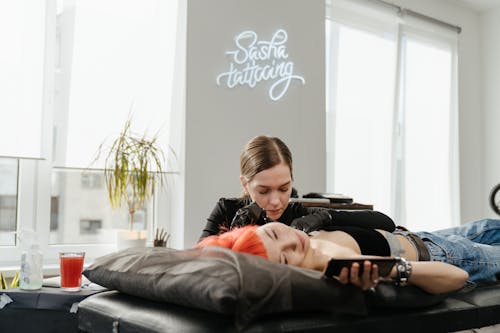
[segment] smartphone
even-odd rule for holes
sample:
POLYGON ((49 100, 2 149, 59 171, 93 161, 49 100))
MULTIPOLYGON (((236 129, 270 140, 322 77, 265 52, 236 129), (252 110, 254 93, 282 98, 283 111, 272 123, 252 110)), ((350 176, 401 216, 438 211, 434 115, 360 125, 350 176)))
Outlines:
POLYGON ((373 266, 375 263, 378 267, 379 275, 381 277, 385 277, 389 275, 393 267, 396 263, 398 259, 392 258, 375 258, 371 259, 363 258, 358 259, 332 259, 328 262, 326 270, 324 275, 328 277, 339 276, 342 268, 345 267, 350 268, 353 263, 357 262, 359 265, 359 275, 361 276, 363 272, 364 264, 363 266, 364 261, 369 260, 373 266))

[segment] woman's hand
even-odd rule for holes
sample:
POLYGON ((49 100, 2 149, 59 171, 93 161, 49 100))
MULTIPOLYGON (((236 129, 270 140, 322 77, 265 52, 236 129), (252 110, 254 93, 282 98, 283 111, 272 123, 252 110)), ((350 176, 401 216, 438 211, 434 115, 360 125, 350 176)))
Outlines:
POLYGON ((350 283, 364 290, 368 290, 374 288, 378 284, 379 278, 378 267, 375 263, 373 266, 369 260, 365 260, 363 264, 363 274, 359 275, 360 268, 358 263, 353 263, 350 269, 343 267, 338 277, 338 279, 342 284, 346 284, 350 283))
POLYGON ((236 227, 241 227, 254 224, 259 224, 258 221, 266 216, 265 211, 261 208, 260 208, 256 202, 252 202, 252 203, 239 209, 234 216, 230 226, 230 230, 236 227))

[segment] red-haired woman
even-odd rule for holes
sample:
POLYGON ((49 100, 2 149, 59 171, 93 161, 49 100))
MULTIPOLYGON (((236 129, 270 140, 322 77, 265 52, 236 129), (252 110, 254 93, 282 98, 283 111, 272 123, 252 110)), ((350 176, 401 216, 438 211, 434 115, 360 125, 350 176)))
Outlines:
POLYGON ((262 226, 247 226, 203 239, 197 246, 219 246, 242 252, 261 256, 274 262, 323 271, 331 258, 344 259, 364 259, 362 276, 358 276, 360 266, 355 263, 349 268, 343 268, 338 277, 339 281, 344 284, 351 283, 365 290, 374 287, 379 279, 378 266, 370 264, 369 259, 381 257, 405 257, 392 270, 387 278, 395 279, 398 283, 406 282, 413 284, 430 293, 443 293, 461 289, 468 278, 471 282, 496 280, 496 275, 500 270, 500 221, 487 219, 470 223, 454 228, 433 232, 418 232, 412 235, 419 238, 413 239, 401 234, 396 234, 377 229, 349 228, 340 228, 334 231, 318 231, 310 235, 281 223, 268 223, 262 226), (413 243, 416 239, 424 245, 419 248, 413 243), (423 256, 427 256, 427 261, 421 261, 423 256))

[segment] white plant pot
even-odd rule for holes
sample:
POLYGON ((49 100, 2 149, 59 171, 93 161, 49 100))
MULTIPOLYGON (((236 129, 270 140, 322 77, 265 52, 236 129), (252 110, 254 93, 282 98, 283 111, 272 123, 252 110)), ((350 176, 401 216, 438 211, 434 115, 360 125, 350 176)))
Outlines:
POLYGON ((140 230, 119 230, 117 233, 117 250, 121 250, 133 247, 146 247, 146 231, 140 230))

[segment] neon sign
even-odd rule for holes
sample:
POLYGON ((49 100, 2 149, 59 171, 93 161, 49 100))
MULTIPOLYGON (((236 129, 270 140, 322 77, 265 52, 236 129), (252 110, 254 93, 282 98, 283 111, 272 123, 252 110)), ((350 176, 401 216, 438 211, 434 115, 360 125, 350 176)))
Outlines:
POLYGON ((235 37, 235 43, 236 49, 226 52, 226 55, 230 56, 231 60, 228 71, 222 73, 218 75, 216 81, 218 86, 224 85, 229 88, 233 88, 246 85, 252 88, 262 82, 270 81, 272 84, 269 88, 269 96, 273 101, 277 101, 283 97, 291 84, 292 80, 296 80, 305 85, 305 79, 301 76, 294 74, 294 63, 289 60, 286 44, 288 37, 287 32, 282 29, 277 30, 269 41, 259 40, 256 32, 248 30, 242 32, 235 37))

